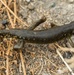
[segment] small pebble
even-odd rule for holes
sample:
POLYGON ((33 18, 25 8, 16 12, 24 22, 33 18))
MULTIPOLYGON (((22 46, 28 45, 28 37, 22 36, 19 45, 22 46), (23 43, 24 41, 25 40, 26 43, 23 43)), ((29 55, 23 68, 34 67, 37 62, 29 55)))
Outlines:
POLYGON ((51 6, 52 8, 56 6, 56 3, 53 3, 51 6))
POLYGON ((7 20, 3 20, 2 23, 2 25, 6 26, 8 23, 8 21, 7 20))
POLYGON ((68 51, 69 52, 65 52, 63 55, 64 58, 70 59, 72 57, 72 53, 68 51))
POLYGON ((64 72, 60 69, 57 70, 58 74, 62 74, 64 72))
POLYGON ((30 2, 32 0, 27 0, 25 1, 30 2))
POLYGON ((34 4, 32 3, 31 2, 28 6, 29 9, 32 10, 35 8, 34 4))
POLYGON ((26 19, 28 15, 28 10, 25 6, 23 10, 21 9, 22 10, 18 12, 22 15, 23 19, 26 19))

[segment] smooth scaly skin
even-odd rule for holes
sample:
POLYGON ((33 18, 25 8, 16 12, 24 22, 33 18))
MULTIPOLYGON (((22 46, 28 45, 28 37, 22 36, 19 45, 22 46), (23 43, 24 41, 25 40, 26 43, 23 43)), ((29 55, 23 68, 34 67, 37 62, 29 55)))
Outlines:
POLYGON ((7 34, 12 36, 10 37, 15 36, 16 36, 20 39, 24 39, 23 40, 28 43, 29 42, 30 43, 34 43, 43 44, 52 43, 60 40, 74 34, 73 32, 74 28, 74 22, 69 23, 71 24, 62 25, 64 26, 59 26, 52 28, 51 28, 47 30, 40 30, 36 31, 32 30, 18 29, 2 30, 0 30, 0 35, 6 36, 5 35, 7 34))

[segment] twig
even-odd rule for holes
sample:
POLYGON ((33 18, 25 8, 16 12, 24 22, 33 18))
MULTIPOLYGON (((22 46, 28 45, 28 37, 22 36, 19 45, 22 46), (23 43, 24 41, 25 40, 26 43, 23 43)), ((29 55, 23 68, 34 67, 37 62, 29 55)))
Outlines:
POLYGON ((74 75, 73 71, 72 70, 69 66, 65 61, 61 54, 58 50, 58 48, 56 51, 57 53, 60 57, 68 69, 72 75, 74 75))
POLYGON ((72 48, 62 47, 57 44, 54 44, 61 49, 61 50, 66 51, 74 52, 74 48, 72 48))
POLYGON ((6 63, 6 68, 7 72, 6 70, 6 75, 9 75, 9 56, 8 58, 10 51, 11 40, 7 43, 10 43, 8 45, 8 49, 6 54, 7 54, 6 60, 7 58, 6 63))
POLYGON ((7 58, 6 63, 6 75, 9 75, 9 58, 7 56, 6 60, 7 58))
MULTIPOLYGON (((9 11, 6 9, 8 17, 10 21, 12 28, 14 28, 14 25, 11 18, 9 11)), ((4 0, 4 2, 7 6, 6 0, 4 0)))
POLYGON ((1 10, 2 3, 0 1, 0 8, 1 10))
MULTIPOLYGON (((59 75, 59 74, 51 70, 50 72, 54 74, 55 75, 59 75)), ((51 74, 50 73, 50 75, 51 75, 51 74)))
POLYGON ((38 75, 40 75, 42 71, 43 67, 42 56, 41 57, 41 64, 40 62, 41 67, 38 73, 38 75))
POLYGON ((22 56, 22 51, 20 49, 20 57, 22 65, 24 75, 26 75, 26 71, 24 63, 23 54, 22 56))
MULTIPOLYGON (((16 7, 17 9, 16 4, 16 0, 14 0, 14 12, 16 16, 17 14, 17 12, 16 7)), ((14 25, 16 21, 16 17, 14 17, 14 25)))
POLYGON ((45 56, 43 57, 55 67, 58 69, 58 66, 45 56))
POLYGON ((11 0, 9 0, 8 3, 8 5, 13 1, 11 0))
POLYGON ((7 9, 7 13, 11 24, 12 28, 15 28, 10 15, 8 10, 7 9))
POLYGON ((13 16, 17 18, 21 23, 26 25, 27 26, 28 26, 26 22, 24 22, 17 17, 15 13, 14 15, 14 13, 5 3, 1 0, 0 0, 5 7, 9 10, 12 15, 13 13, 13 16))

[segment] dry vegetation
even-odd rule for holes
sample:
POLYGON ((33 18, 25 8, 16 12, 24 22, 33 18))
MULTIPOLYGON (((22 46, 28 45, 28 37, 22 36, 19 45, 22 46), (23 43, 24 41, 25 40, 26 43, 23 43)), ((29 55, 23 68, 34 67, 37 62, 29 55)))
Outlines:
MULTIPOLYGON (((13 47, 15 43, 18 40, 16 39, 11 37, 11 38, 2 37, 1 35, 0 40, 0 75, 74 75, 73 73, 74 67, 74 55, 73 57, 74 52, 74 48, 72 46, 73 44, 70 38, 69 42, 66 38, 66 41, 63 40, 60 42, 52 44, 41 45, 35 44, 28 44, 26 43, 22 49, 18 50, 13 50, 13 47), (73 55, 68 59, 63 58, 64 53, 67 53, 65 52, 69 52, 73 55)), ((4 25, 3 27, 2 22, 3 20, 7 20, 9 22, 7 26, 7 28, 11 29, 12 28, 24 28, 22 27, 27 28, 28 26, 28 25, 25 21, 21 16, 21 15, 18 14, 19 12, 20 3, 18 2, 17 4, 16 0, 0 0, 0 27, 1 27, 0 29, 4 29, 4 25)), ((66 56, 68 57, 71 55, 69 54, 66 56)))

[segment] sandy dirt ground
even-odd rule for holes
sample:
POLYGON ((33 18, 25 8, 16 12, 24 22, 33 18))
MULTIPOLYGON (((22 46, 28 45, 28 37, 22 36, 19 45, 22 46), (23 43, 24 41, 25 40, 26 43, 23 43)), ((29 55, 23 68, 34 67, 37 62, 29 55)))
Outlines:
MULTIPOLYGON (((13 46, 20 41, 18 40, 20 39, 13 38, 8 36, 2 37, 4 36, 0 36, 0 75, 74 75, 73 73, 74 71, 74 49, 73 51, 74 43, 74 39, 73 35, 72 37, 61 40, 55 43, 45 44, 41 44, 25 43, 23 47, 20 49, 13 49, 13 46), (59 51, 60 53, 60 54, 58 53, 59 51), (62 58, 60 57, 61 55, 62 57, 62 58), (64 61, 62 59, 63 57, 64 61)), ((0 0, 0 29, 8 29, 15 28, 28 29, 32 27, 38 23, 38 21, 44 17, 46 18, 46 21, 39 24, 34 30, 40 30, 52 28, 51 23, 54 23, 56 27, 57 26, 61 26, 69 23, 73 21, 74 21, 74 0, 0 0)))

